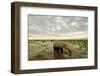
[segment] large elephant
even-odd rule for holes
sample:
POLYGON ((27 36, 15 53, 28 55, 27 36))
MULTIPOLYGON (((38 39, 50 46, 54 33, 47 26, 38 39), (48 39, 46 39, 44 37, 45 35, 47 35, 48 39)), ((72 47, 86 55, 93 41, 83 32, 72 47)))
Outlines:
POLYGON ((54 54, 54 58, 57 59, 64 58, 63 52, 64 54, 64 49, 68 50, 69 54, 70 57, 71 55, 71 50, 69 49, 67 44, 64 43, 66 42, 60 41, 55 41, 53 44, 54 54))

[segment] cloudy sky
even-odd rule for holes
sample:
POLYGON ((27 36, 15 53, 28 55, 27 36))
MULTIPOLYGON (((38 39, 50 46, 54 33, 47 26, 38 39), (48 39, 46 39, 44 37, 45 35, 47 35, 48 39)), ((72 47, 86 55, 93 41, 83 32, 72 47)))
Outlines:
POLYGON ((84 39, 85 37, 85 40, 88 36, 88 18, 86 17, 70 16, 52 16, 36 15, 28 15, 28 31, 29 29, 28 34, 29 39, 40 39, 44 38, 43 39, 47 38, 56 39, 56 38, 61 39, 84 39))

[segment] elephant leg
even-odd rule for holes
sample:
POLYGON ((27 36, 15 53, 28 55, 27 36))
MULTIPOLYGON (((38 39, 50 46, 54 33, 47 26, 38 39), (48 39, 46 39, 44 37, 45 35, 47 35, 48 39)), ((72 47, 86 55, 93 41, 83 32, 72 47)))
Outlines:
POLYGON ((63 48, 61 48, 61 53, 63 53, 63 48))
POLYGON ((63 53, 63 48, 58 47, 54 47, 54 58, 57 59, 63 59, 64 58, 63 53))
POLYGON ((56 47, 54 47, 54 52, 59 53, 60 53, 61 49, 62 48, 56 47))

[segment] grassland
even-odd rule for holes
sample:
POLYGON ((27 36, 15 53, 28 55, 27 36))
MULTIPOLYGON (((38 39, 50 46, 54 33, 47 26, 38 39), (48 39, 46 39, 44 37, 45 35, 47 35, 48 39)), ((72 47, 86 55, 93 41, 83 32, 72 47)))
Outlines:
MULTIPOLYGON (((28 40, 28 60, 50 60, 54 59, 54 52, 53 45, 55 41, 60 41, 58 40, 28 40)), ((68 50, 64 49, 64 53, 63 54, 65 59, 74 59, 87 58, 88 56, 88 40, 84 39, 85 40, 61 40, 69 47, 67 48, 71 49, 72 54, 73 55, 69 56, 68 50)))

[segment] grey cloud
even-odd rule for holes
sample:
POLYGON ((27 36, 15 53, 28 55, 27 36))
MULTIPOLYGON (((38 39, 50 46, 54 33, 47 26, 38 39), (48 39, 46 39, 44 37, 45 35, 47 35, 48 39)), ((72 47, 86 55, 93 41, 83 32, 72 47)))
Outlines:
POLYGON ((29 15, 28 18, 29 18, 28 22, 29 26, 28 24, 29 28, 29 38, 31 33, 31 37, 33 33, 33 38, 34 36, 34 35, 38 35, 42 36, 40 35, 55 36, 53 37, 57 36, 60 37, 64 36, 68 37, 69 35, 73 35, 73 36, 78 34, 74 33, 76 32, 80 33, 80 34, 77 35, 82 35, 84 36, 85 34, 87 37, 88 31, 88 18, 86 17, 70 16, 50 16, 36 15, 29 15), (83 32, 82 34, 81 33, 81 32, 83 32))

